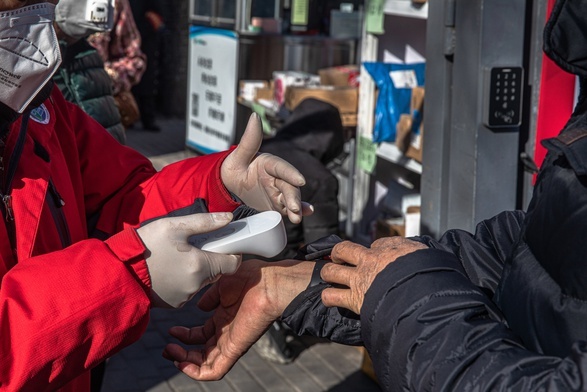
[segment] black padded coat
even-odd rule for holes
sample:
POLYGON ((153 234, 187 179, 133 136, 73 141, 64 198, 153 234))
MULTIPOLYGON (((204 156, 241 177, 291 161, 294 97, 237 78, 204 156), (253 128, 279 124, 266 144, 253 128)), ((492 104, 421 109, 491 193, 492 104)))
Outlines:
POLYGON ((59 69, 53 78, 67 100, 77 105, 103 126, 117 140, 123 145, 127 141, 124 127, 121 122, 120 114, 112 93, 112 82, 104 68, 104 64, 98 52, 83 39, 71 45, 60 44, 63 60, 59 69))

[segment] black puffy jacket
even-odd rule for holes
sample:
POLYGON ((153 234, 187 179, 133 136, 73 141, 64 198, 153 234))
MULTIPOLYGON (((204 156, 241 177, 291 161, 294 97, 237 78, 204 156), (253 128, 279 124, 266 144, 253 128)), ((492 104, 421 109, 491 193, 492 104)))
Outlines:
MULTIPOLYGON (((378 275, 365 297, 359 322, 339 309, 324 307, 320 301, 320 293, 326 285, 315 286, 300 295, 284 313, 283 318, 297 333, 309 333, 347 344, 364 344, 373 360, 376 375, 384 390, 393 391, 484 391, 507 390, 530 391, 587 390, 587 302, 572 290, 574 286, 568 276, 557 281, 550 271, 560 265, 575 264, 569 273, 583 276, 585 257, 576 253, 573 259, 554 260, 534 257, 525 239, 532 226, 544 224, 552 207, 541 203, 542 194, 538 185, 532 210, 525 214, 521 211, 505 212, 479 224, 474 235, 460 230, 449 231, 438 242, 425 236, 419 239, 431 247, 399 258, 378 275)), ((549 154, 554 170, 544 170, 539 183, 547 187, 560 184, 559 170, 575 179, 566 186, 575 189, 581 185, 583 198, 587 193, 584 176, 575 176, 563 152, 552 150, 549 154)), ((556 208, 572 210, 574 204, 559 197, 566 194, 564 188, 557 188, 556 208)), ((587 234, 587 216, 583 213, 575 222, 578 233, 587 234)), ((572 143, 570 147, 582 146, 582 156, 587 156, 587 132, 583 132, 578 144, 572 143)))
POLYGON ((125 129, 121 122, 120 114, 112 94, 112 82, 104 68, 104 64, 98 52, 83 39, 73 44, 67 45, 61 43, 63 62, 53 78, 67 100, 76 104, 97 121, 117 140, 124 145, 126 141, 125 129))

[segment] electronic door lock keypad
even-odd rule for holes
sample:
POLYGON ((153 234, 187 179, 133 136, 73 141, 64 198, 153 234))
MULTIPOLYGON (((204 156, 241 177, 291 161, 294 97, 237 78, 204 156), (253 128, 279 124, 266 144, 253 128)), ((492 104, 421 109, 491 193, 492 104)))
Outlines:
POLYGON ((523 67, 494 67, 486 70, 485 81, 485 89, 487 102, 484 103, 484 124, 490 128, 507 128, 518 127, 521 123, 522 98, 523 84, 523 67))

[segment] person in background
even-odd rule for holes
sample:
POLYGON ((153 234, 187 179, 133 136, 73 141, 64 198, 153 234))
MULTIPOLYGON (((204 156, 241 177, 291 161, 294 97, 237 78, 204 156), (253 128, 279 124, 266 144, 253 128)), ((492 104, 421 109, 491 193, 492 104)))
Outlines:
POLYGON ((88 42, 97 49, 104 62, 104 66, 112 81, 113 93, 120 107, 123 124, 128 128, 132 126, 140 116, 140 112, 132 92, 132 87, 139 83, 143 74, 146 70, 147 60, 141 49, 141 36, 136 26, 130 5, 128 0, 115 0, 114 21, 111 31, 95 33, 88 37, 88 42), (128 114, 127 105, 133 107, 133 113, 128 114))
MULTIPOLYGON (((505 211, 478 224, 475 234, 452 229, 437 241, 427 236, 409 239, 398 237, 378 239, 368 248, 346 241, 331 245, 330 260, 308 261, 289 260, 268 264, 258 260, 249 261, 233 276, 224 276, 200 299, 199 307, 216 313, 203 326, 191 328, 175 327, 170 332, 185 344, 205 345, 202 350, 187 350, 175 344, 167 346, 164 356, 177 362, 177 367, 195 379, 217 379, 223 376, 274 319, 279 318, 298 333, 309 333, 343 343, 364 345, 371 356, 379 383, 385 391, 467 391, 471 390, 564 391, 587 389, 587 283, 586 278, 587 182, 587 51, 584 42, 587 31, 587 3, 558 0, 545 27, 544 51, 563 69, 579 76, 580 91, 574 112, 560 134, 543 142, 548 151, 537 178, 532 199, 526 211, 505 211)), ((313 253, 324 255, 327 248, 313 253)))
POLYGON ((89 391, 91 368, 135 341, 145 332, 151 307, 173 308, 182 306, 202 288, 222 274, 234 272, 240 264, 241 256, 205 252, 190 245, 189 237, 219 229, 249 209, 278 211, 298 223, 312 208, 301 202, 299 187, 304 184, 303 176, 287 162, 267 154, 256 154, 262 139, 259 117, 252 117, 238 146, 227 151, 188 159, 172 164, 157 172, 148 159, 132 149, 120 144, 98 123, 76 105, 66 101, 52 79, 62 60, 53 24, 56 1, 0 1, 0 64, 3 70, 0 93, 0 136, 3 157, 0 212, 3 217, 0 226, 0 387, 12 391, 89 391), (203 201, 210 213, 198 213, 203 201))
POLYGON ((138 104, 141 116, 142 129, 147 131, 160 132, 160 127, 156 122, 156 116, 157 110, 155 102, 158 91, 160 52, 162 33, 165 28, 165 24, 163 16, 163 5, 160 0, 130 0, 130 4, 135 22, 141 36, 141 50, 146 55, 147 61, 146 69, 139 83, 134 86, 132 90, 138 104))
POLYGON ((58 37, 62 56, 62 62, 53 79, 67 100, 76 104, 97 121, 118 141, 122 144, 126 143, 125 129, 121 121, 121 117, 112 92, 112 82, 104 67, 104 63, 97 50, 85 40, 91 33, 110 31, 113 23, 113 1, 106 2, 107 8, 86 10, 86 7, 95 5, 100 3, 90 3, 73 0, 61 0, 56 7, 55 29, 58 37), (93 11, 94 20, 88 19, 87 15, 93 11))

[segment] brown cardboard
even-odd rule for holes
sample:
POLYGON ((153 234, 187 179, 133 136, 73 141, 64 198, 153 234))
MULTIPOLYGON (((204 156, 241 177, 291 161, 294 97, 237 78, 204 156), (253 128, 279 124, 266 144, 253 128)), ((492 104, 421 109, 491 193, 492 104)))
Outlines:
POLYGON ((376 377, 372 361, 367 351, 364 347, 359 347, 360 352, 362 352, 362 361, 361 368, 362 372, 372 379, 374 381, 377 383, 379 382, 376 377))
POLYGON ((342 124, 345 127, 356 127, 357 125, 357 114, 355 113, 340 113, 342 124))
POLYGON ((400 119, 396 126, 396 138, 395 143, 398 149, 405 155, 408 150, 410 145, 411 139, 411 130, 413 122, 412 117, 408 114, 401 114, 400 119))
POLYGON ((261 99, 269 100, 273 100, 274 96, 274 89, 270 87, 266 87, 268 88, 262 88, 256 89, 255 96, 255 101, 257 101, 261 99))
POLYGON ((410 114, 401 114, 400 119, 396 126, 396 138, 395 142, 398 149, 408 157, 422 163, 422 144, 424 135, 423 122, 420 124, 419 134, 415 134, 412 132, 413 122, 413 116, 415 111, 419 111, 421 116, 423 113, 423 104, 425 93, 424 87, 416 87, 412 89, 412 94, 410 104, 410 114))
POLYGON ((411 141, 407 151, 406 151, 405 155, 410 158, 415 160, 420 163, 422 163, 422 145, 424 134, 424 129, 421 125, 419 135, 411 135, 411 141))
POLYGON ((360 70, 359 66, 355 65, 346 65, 344 66, 340 66, 327 68, 319 70, 320 82, 321 85, 329 86, 348 87, 358 87, 358 81, 360 70))
POLYGON ((397 219, 377 219, 375 226, 375 239, 383 238, 387 237, 400 236, 405 237, 405 227, 403 223, 403 218, 399 218, 397 219))
POLYGON ((239 80, 239 97, 241 97, 245 100, 249 100, 249 101, 254 99, 256 94, 256 90, 263 88, 267 88, 269 84, 267 80, 239 80))
POLYGON ((304 99, 311 98, 318 99, 331 104, 337 107, 340 113, 356 113, 358 106, 358 88, 352 87, 314 86, 316 87, 291 87, 286 90, 285 97, 285 105, 288 110, 294 110, 304 99))

